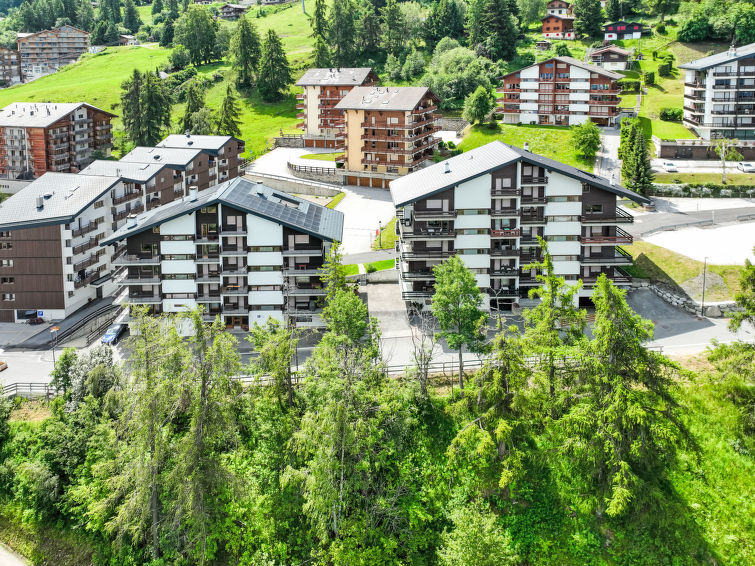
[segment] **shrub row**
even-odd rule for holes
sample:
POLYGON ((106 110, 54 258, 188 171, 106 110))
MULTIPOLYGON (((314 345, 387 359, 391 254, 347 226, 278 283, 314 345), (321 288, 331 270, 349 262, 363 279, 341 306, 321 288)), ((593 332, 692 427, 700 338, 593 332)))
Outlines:
POLYGON ((662 107, 660 111, 660 119, 666 121, 681 121, 683 117, 683 108, 666 107, 662 107))

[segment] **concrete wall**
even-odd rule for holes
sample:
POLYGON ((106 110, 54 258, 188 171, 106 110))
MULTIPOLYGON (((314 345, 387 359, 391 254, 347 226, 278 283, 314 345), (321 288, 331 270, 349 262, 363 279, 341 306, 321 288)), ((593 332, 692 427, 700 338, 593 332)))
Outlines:
POLYGON ((244 176, 249 179, 263 183, 270 188, 296 194, 331 197, 335 196, 340 192, 337 187, 329 188, 321 185, 307 183, 305 180, 291 179, 275 176, 270 177, 253 173, 248 173, 244 176))

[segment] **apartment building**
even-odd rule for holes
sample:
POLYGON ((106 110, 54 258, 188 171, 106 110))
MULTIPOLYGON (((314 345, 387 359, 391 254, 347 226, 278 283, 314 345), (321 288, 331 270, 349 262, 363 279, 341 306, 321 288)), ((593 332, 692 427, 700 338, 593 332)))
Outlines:
POLYGON ((18 51, 0 47, 0 86, 5 87, 14 85, 23 82, 23 77, 21 71, 21 59, 18 51))
POLYGON ((439 131, 440 114, 435 114, 439 100, 437 96, 426 87, 354 87, 335 107, 344 114, 344 130, 339 136, 342 141, 336 147, 344 149, 344 155, 336 160, 343 164, 346 184, 387 188, 390 180, 418 170, 431 162, 439 140, 433 135, 439 131))
POLYGON ((243 174, 241 154, 245 152, 245 142, 232 136, 214 135, 194 135, 188 134, 180 135, 176 134, 168 136, 157 145, 158 148, 199 149, 207 156, 210 173, 210 177, 215 179, 217 184, 239 176, 243 174))
POLYGON ((511 311, 537 283, 535 270, 522 267, 541 258, 537 235, 547 240, 556 273, 571 283, 584 282, 578 296, 585 302, 590 297, 597 278, 603 272, 617 284, 629 284, 632 277, 621 267, 632 264, 631 256, 618 245, 632 243, 632 237, 620 225, 633 222, 633 217, 617 207, 617 196, 646 204, 647 199, 608 180, 518 148, 495 141, 391 182, 391 196, 397 211, 397 228, 402 298, 420 308, 429 308, 434 286, 433 266, 457 253, 475 275, 478 285, 485 294, 485 308, 491 311, 511 311))
POLYGON ((31 80, 56 71, 63 66, 76 62, 81 55, 87 52, 89 45, 89 33, 70 25, 64 25, 53 29, 40 31, 35 33, 17 33, 18 49, 21 56, 21 69, 25 80, 31 80))
POLYGON ((0 110, 0 178, 13 179, 34 179, 47 172, 76 172, 87 166, 93 159, 96 151, 104 158, 110 155, 112 144, 112 131, 111 120, 115 115, 85 103, 13 103, 0 110))
POLYGON ((250 324, 263 323, 270 317, 304 327, 322 325, 320 301, 325 293, 320 277, 325 257, 333 241, 342 240, 343 214, 244 178, 236 178, 203 193, 192 189, 188 197, 130 219, 128 225, 102 241, 100 245, 126 246, 126 252, 116 263, 126 266, 127 272, 120 282, 122 299, 133 304, 148 304, 153 313, 178 312, 202 306, 206 321, 220 315, 228 328, 247 328, 250 324))
POLYGON ((310 68, 295 84, 303 88, 303 92, 297 95, 297 118, 304 120, 296 126, 304 130, 303 139, 306 147, 315 147, 334 148, 336 144, 336 135, 343 131, 344 119, 341 111, 334 108, 351 89, 358 86, 375 86, 379 80, 378 75, 369 67, 363 68, 310 68))
POLYGON ((136 184, 118 177, 64 173, 46 173, 0 204, 0 322, 21 322, 36 315, 47 319, 63 319, 92 300, 110 295, 116 289, 111 278, 113 261, 123 249, 108 250, 98 245, 101 240, 126 222, 126 217, 136 209, 130 196, 137 192, 136 184))
POLYGON ((613 125, 617 121, 620 89, 617 82, 624 75, 566 56, 552 58, 504 76, 497 92, 503 96, 498 99, 504 123, 540 124, 569 126, 591 120, 599 125, 613 125))
POLYGON ((684 88, 684 124, 694 130, 701 138, 708 140, 719 138, 736 138, 740 140, 755 140, 755 43, 740 47, 731 47, 728 51, 695 60, 678 66, 685 71, 684 88))

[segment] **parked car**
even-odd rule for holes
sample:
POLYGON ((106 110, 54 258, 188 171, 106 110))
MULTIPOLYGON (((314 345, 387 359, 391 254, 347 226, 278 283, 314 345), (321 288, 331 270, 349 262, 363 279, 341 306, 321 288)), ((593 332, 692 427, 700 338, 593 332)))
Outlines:
POLYGON ((0 360, 0 371, 2 371, 8 368, 8 366, 7 362, 0 360))
POLYGON ((127 327, 125 324, 116 324, 109 327, 101 339, 102 344, 116 345, 120 340, 125 332, 127 327))
POLYGON ((664 161, 662 165, 663 169, 667 172, 677 172, 678 170, 676 166, 673 162, 668 161, 664 161))
POLYGON ((27 318, 27 323, 33 325, 44 324, 44 319, 40 317, 33 317, 28 319, 27 318))
POLYGON ((737 164, 737 169, 744 172, 749 173, 755 172, 755 166, 753 163, 747 162, 740 162, 738 163, 737 164))

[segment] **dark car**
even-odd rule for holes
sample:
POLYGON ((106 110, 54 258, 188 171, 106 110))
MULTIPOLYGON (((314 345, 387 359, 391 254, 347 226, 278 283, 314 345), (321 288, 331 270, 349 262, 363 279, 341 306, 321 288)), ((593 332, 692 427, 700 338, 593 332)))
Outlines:
POLYGON ((116 345, 126 331, 127 325, 123 324, 116 324, 109 327, 101 339, 101 343, 104 344, 116 345))

